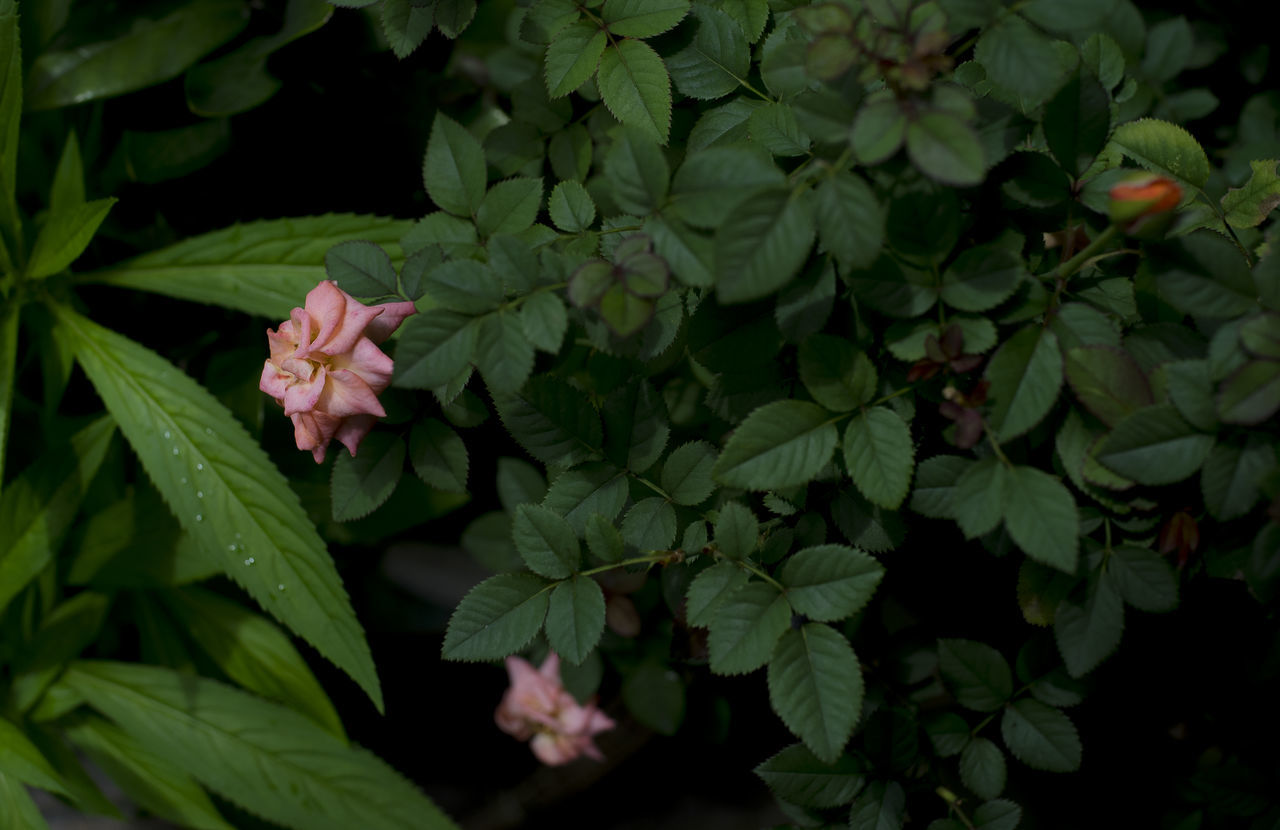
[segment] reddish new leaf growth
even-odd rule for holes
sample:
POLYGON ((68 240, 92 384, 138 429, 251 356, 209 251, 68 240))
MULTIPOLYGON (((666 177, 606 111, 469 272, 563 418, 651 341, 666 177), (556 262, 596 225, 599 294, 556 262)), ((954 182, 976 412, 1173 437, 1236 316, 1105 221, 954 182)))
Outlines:
POLYGON ((1200 538, 1197 522, 1186 509, 1173 514, 1162 526, 1159 533, 1159 551, 1163 556, 1177 551, 1177 567, 1181 570, 1198 547, 1200 538))

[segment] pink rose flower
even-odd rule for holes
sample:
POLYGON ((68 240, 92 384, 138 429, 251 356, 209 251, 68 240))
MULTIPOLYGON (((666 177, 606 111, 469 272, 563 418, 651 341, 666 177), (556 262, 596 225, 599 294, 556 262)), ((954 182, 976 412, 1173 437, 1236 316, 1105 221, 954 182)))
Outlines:
POLYGON ((582 706, 563 687, 559 673, 559 657, 552 651, 538 670, 521 658, 512 656, 505 660, 511 684, 494 714, 498 727, 520 740, 531 740, 531 749, 541 762, 550 765, 561 765, 584 755, 597 760, 603 760, 603 756, 591 740, 595 734, 614 728, 615 722, 599 710, 594 701, 582 706))
POLYGON ((311 451, 318 464, 324 460, 328 443, 335 438, 347 447, 352 456, 377 419, 386 414, 377 397, 390 383, 393 361, 377 347, 416 309, 411 301, 365 306, 341 289, 333 281, 325 280, 307 294, 304 308, 295 308, 277 331, 267 330, 271 357, 265 362, 259 389, 276 399, 293 422, 298 449, 311 451))

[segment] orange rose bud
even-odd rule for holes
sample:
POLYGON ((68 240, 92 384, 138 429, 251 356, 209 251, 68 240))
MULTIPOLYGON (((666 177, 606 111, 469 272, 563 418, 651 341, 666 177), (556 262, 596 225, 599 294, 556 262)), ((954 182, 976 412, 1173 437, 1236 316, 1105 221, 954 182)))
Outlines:
POLYGON ((1138 173, 1112 187, 1110 191, 1109 215, 1112 221, 1121 226, 1126 233, 1139 236, 1158 235, 1171 218, 1170 213, 1182 200, 1182 189, 1179 184, 1170 178, 1154 174, 1138 173))

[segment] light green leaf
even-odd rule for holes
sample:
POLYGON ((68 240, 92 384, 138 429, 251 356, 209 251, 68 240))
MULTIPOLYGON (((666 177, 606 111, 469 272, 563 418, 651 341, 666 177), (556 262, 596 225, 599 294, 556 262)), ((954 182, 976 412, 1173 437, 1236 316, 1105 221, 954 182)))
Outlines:
POLYGON ((450 492, 465 493, 469 466, 469 460, 466 445, 453 429, 437 419, 427 418, 415 423, 411 430, 409 442, 409 458, 415 472, 423 482, 432 487, 450 492))
POLYGON ((294 828, 416 828, 446 830, 455 826, 432 802, 373 754, 345 743, 299 713, 216 682, 164 668, 102 661, 84 661, 74 664, 64 677, 64 683, 109 717, 146 749, 177 769, 184 770, 222 796, 267 819, 294 828))
POLYGON ((817 203, 815 207, 819 240, 824 249, 832 253, 845 269, 865 268, 875 261, 883 244, 885 225, 885 212, 870 188, 861 177, 846 171, 837 171, 834 176, 822 182, 816 189, 817 203))
POLYGON ((372 432, 362 440, 359 455, 339 453, 333 467, 331 484, 332 514, 335 521, 344 522, 363 518, 385 503, 395 490, 403 471, 406 450, 403 440, 397 436, 387 432, 372 432))
POLYGON ((839 412, 851 410, 868 402, 874 396, 877 378, 875 367, 866 355, 845 338, 819 333, 801 339, 798 355, 800 376, 806 388, 816 401, 828 409, 839 412))
POLYGON ((996 744, 985 738, 977 737, 967 744, 961 754, 959 769, 962 781, 975 795, 984 800, 994 799, 1003 791, 1007 777, 1006 765, 1004 755, 996 744))
POLYGON ((837 430, 824 409, 814 404, 795 400, 783 400, 756 408, 731 436, 713 469, 714 478, 724 485, 759 491, 780 489, 805 484, 817 475, 830 459, 838 438, 837 430))
POLYGON ((768 662, 776 644, 790 624, 791 610, 785 598, 772 586, 762 582, 751 582, 719 602, 710 621, 707 643, 711 671, 717 674, 742 674, 753 671, 768 662))
POLYGON ((612 521, 622 509, 628 497, 627 478, 619 469, 603 463, 590 463, 560 474, 552 483, 542 504, 565 518, 578 536, 584 535, 588 520, 597 515, 601 516, 607 521, 612 521))
POLYGON ((382 246, 395 259, 400 257, 399 239, 413 226, 407 221, 351 214, 332 214, 323 216, 261 221, 232 227, 197 236, 105 270, 82 275, 84 281, 148 291, 182 299, 217 305, 279 321, 288 318, 292 309, 302 305, 305 294, 326 278, 324 259, 326 252, 342 241, 359 238, 382 246))
POLYGON ((31 279, 40 279, 60 272, 70 266, 86 248, 109 211, 117 200, 113 197, 72 206, 64 213, 51 213, 38 234, 26 268, 26 278, 31 279))
POLYGON ((1037 468, 1019 465, 1015 467, 1005 489, 1004 512, 1005 527, 1015 542, 1032 559, 1068 573, 1075 572, 1078 550, 1079 520, 1075 502, 1069 490, 1056 478, 1037 468))
POLYGON ((476 586, 462 598, 450 619, 442 647, 442 655, 446 660, 477 661, 501 659, 521 649, 541 630, 546 613, 552 584, 534 575, 523 573, 507 573, 490 577, 476 586))
POLYGON ((1055 772, 1069 772, 1077 770, 1081 762, 1082 748, 1076 729, 1068 717, 1061 712, 1035 700, 1021 699, 1006 708, 1001 721, 1001 732, 1006 744, 1014 756, 1032 768, 1055 772))
POLYGON ((1006 441, 1025 433, 1041 421, 1056 401, 1063 381, 1063 362, 1056 336, 1049 330, 1033 324, 1025 327, 1004 343, 991 358, 984 374, 990 385, 988 396, 992 410, 986 423, 1000 441, 1006 441))
POLYGON ((660 144, 666 144, 669 136, 671 113, 670 78, 661 57, 648 45, 638 40, 624 39, 606 49, 599 65, 597 80, 601 97, 607 108, 622 124, 635 127, 660 144))
POLYGON ((598 583, 587 577, 575 576, 569 580, 557 584, 551 593, 545 625, 548 646, 570 664, 579 665, 585 660, 595 647, 603 632, 606 610, 605 597, 598 583))
POLYGON ((480 235, 486 238, 499 233, 518 234, 533 225, 541 205, 542 195, 542 178, 514 178, 499 182, 491 187, 476 211, 476 226, 480 235))
POLYGON ((1105 569, 1093 573, 1089 580, 1084 605, 1068 598, 1059 602, 1054 617, 1054 635, 1068 671, 1072 677, 1082 677, 1098 665, 1118 647, 1123 632, 1123 605, 1110 571, 1105 569))
POLYGON ((799 629, 788 630, 775 649, 768 668, 768 685, 771 705, 791 731, 799 737, 818 759, 833 764, 842 752, 862 709, 864 686, 858 659, 845 637, 825 624, 808 623, 799 629))
POLYGON ((61 338, 67 343, 182 527, 194 538, 204 556, 217 563, 264 608, 354 678, 381 709, 381 696, 375 671, 364 636, 324 544, 285 479, 230 412, 199 384, 146 348, 96 324, 63 306, 55 306, 61 338), (254 557, 254 566, 243 564, 248 555, 254 557))
POLYGON ((750 573, 734 562, 722 560, 699 573, 690 584, 686 596, 686 612, 689 623, 694 626, 707 627, 715 617, 723 603, 747 583, 750 573))
POLYGON ((434 389, 445 385, 472 363, 477 349, 479 327, 474 318, 441 309, 430 309, 425 312, 411 316, 404 325, 396 347, 392 385, 399 387, 417 389, 434 389))
POLYGON ((787 559, 781 570, 779 579, 787 587, 786 596, 796 611, 817 622, 834 622, 856 614, 870 599, 883 576, 885 570, 874 558, 859 550, 842 545, 829 544, 802 549, 787 559))
POLYGON ((345 734, 338 714, 303 658, 284 633, 268 620, 217 594, 194 587, 186 587, 163 595, 182 627, 227 676, 245 689, 286 704, 308 716, 331 733, 345 740, 345 734))
POLYGON ((115 427, 110 418, 102 417, 85 427, 55 452, 46 454, 9 482, 0 501, 0 612, 38 574, 51 562, 80 507, 81 500, 106 456, 115 427))
POLYGON ((905 812, 905 794, 900 784, 895 781, 874 781, 866 787, 851 806, 849 825, 850 830, 902 830, 905 812))
POLYGON ((843 451, 849 473, 854 483, 866 498, 873 503, 889 509, 897 509, 907 495, 914 466, 914 449, 908 425, 891 408, 879 406, 858 412, 850 421, 843 436, 843 451))
POLYGON ((549 199, 549 212, 552 222, 563 231, 570 233, 578 233, 586 230, 594 221, 596 214, 596 207, 590 195, 579 182, 571 180, 559 182, 553 190, 549 199))
MULTIPOLYGON (((1018 254, 1006 248, 986 246, 965 251, 947 268, 942 278, 941 299, 950 306, 967 311, 987 311, 1009 298, 1027 276, 1026 268, 1018 254)), ((973 352, 966 342, 966 352, 973 352)))
POLYGON ((1264 161, 1251 161, 1252 174, 1247 182, 1240 188, 1231 188, 1222 198, 1221 203, 1226 215, 1226 222, 1235 228, 1251 228, 1260 225, 1280 203, 1280 178, 1277 174, 1280 162, 1273 159, 1264 161))
POLYGON ((538 376, 518 392, 495 399, 498 413, 507 429, 534 457, 547 464, 571 466, 585 460, 600 450, 603 438, 599 416, 581 392, 553 376, 538 376))
POLYGON ((1185 422, 1172 404, 1157 404, 1137 411, 1126 417, 1102 441, 1097 450, 1097 460, 1114 472, 1142 484, 1155 485, 1170 484, 1188 477, 1200 469, 1214 443, 1214 436, 1198 432, 1185 422))
POLYGON ((1178 605, 1178 579, 1168 562, 1154 551, 1130 545, 1123 545, 1112 550, 1106 564, 1116 589, 1125 602, 1140 610, 1156 613, 1172 611, 1178 605))
POLYGON ((13 830, 49 830, 49 826, 23 784, 15 778, 0 772, 0 802, 10 806, 10 815, 13 822, 13 830))
POLYGON ((603 18, 610 32, 615 36, 645 38, 660 34, 674 27, 688 14, 691 5, 690 0, 606 0, 603 7, 603 18))
POLYGON ((739 303, 759 299, 775 292, 794 277, 807 257, 816 233, 813 212, 808 200, 793 196, 787 189, 770 189, 748 197, 731 212, 717 231, 714 254, 717 296, 722 303, 739 303))
POLYGON ((968 466, 955 481, 950 498, 951 511, 965 537, 971 539, 985 534, 995 529, 1004 517, 1004 509, 1013 485, 1013 476, 1006 466, 992 455, 968 466))
POLYGON ((906 129, 906 143, 908 155, 915 166, 930 178, 947 185, 961 187, 976 185, 983 180, 986 168, 985 152, 977 132, 962 119, 951 112, 935 110, 923 114, 909 123, 906 129))
POLYGON ((626 212, 644 216, 659 209, 665 203, 670 173, 664 154, 654 139, 646 132, 636 127, 624 127, 618 134, 614 143, 605 158, 604 170, 606 181, 611 185, 614 201, 626 212))
POLYGON ((513 539, 517 549, 531 570, 551 579, 565 579, 577 570, 581 555, 580 546, 574 530, 562 516, 544 506, 523 503, 516 510, 512 527, 513 539))
POLYGON ((746 77, 750 69, 750 54, 743 30, 726 12, 698 3, 692 8, 700 24, 691 44, 666 60, 673 81, 680 92, 689 97, 702 100, 711 100, 733 93, 746 77))
POLYGON ((993 647, 981 642, 959 639, 939 639, 938 654, 939 666, 942 676, 960 704, 965 707, 977 711, 990 712, 998 709, 1005 704, 1013 693, 1012 674, 1004 657, 993 647))
POLYGON ((836 807, 849 803, 864 785, 865 763, 848 755, 842 755, 832 764, 824 763, 802 744, 795 744, 784 749, 754 768, 753 772, 766 783, 777 797, 791 803, 814 808, 836 807))
POLYGON ((595 73, 607 41, 606 31, 586 21, 578 21, 570 24, 554 35, 546 51, 544 76, 547 92, 554 99, 568 94, 584 84, 595 73))
POLYGON ((68 791, 62 778, 40 751, 15 724, 0 716, 0 773, 13 778, 25 784, 52 792, 67 795, 68 791))
POLYGON ((1151 118, 1143 118, 1118 126, 1112 135, 1110 143, 1147 170, 1167 175, 1197 187, 1204 187, 1210 175, 1210 167, 1204 150, 1191 134, 1181 126, 1151 118))
POLYGON ((50 109, 121 94, 157 84, 175 77, 202 57, 234 37, 249 21, 243 5, 239 0, 196 0, 169 10, 164 16, 131 16, 103 39, 63 51, 48 51, 38 57, 28 74, 25 105, 29 111, 50 109))
POLYGON ((366 241, 352 240, 337 244, 324 255, 325 270, 329 277, 337 282, 341 289, 357 297, 378 297, 397 293, 397 274, 388 254, 378 245, 366 241))

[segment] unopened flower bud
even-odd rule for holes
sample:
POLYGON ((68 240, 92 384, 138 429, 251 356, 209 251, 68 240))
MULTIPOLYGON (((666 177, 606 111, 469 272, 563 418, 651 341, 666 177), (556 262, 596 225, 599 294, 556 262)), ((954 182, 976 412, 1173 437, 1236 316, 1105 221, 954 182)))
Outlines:
POLYGON ((1172 212, 1181 201, 1183 192, 1180 185, 1168 177, 1147 173, 1136 173, 1110 189, 1109 213, 1111 220, 1122 228, 1126 234, 1142 237, 1151 237, 1160 235, 1172 219, 1172 212))

